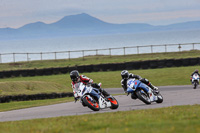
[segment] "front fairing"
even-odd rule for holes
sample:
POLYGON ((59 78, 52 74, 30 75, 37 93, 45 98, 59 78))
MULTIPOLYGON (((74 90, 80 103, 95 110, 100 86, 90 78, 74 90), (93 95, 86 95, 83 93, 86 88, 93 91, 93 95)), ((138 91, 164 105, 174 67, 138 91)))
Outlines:
POLYGON ((77 97, 81 97, 87 93, 90 93, 92 91, 92 87, 91 86, 87 86, 81 82, 79 82, 75 84, 74 87, 74 91, 73 89, 74 93, 74 96, 77 97))
POLYGON ((194 74, 192 78, 192 81, 199 81, 199 75, 198 74, 194 74))
POLYGON ((141 82, 141 81, 133 79, 129 79, 128 81, 127 79, 127 92, 130 93, 134 92, 138 87, 141 82))

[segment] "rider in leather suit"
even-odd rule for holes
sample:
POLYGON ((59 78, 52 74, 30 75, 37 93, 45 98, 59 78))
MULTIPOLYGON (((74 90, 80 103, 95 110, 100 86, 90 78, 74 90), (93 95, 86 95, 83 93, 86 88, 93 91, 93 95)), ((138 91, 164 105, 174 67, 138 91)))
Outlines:
POLYGON ((199 71, 196 69, 191 75, 190 81, 192 82, 192 79, 194 74, 198 74, 199 78, 200 76, 199 71))
MULTIPOLYGON (((70 72, 70 77, 72 81, 72 83, 71 84, 73 89, 74 89, 74 85, 78 82, 81 82, 85 84, 86 85, 90 85, 94 88, 100 89, 98 90, 106 97, 110 95, 110 94, 100 87, 97 83, 93 83, 93 80, 83 75, 79 75, 79 72, 76 70, 74 70, 70 72)), ((75 97, 75 102, 77 100, 75 97)))
POLYGON ((158 93, 158 88, 157 87, 152 85, 148 80, 149 79, 142 78, 141 76, 130 73, 126 70, 123 70, 121 73, 122 81, 121 79, 121 84, 125 92, 127 91, 127 80, 131 78, 134 78, 139 80, 151 88, 156 92, 158 93))

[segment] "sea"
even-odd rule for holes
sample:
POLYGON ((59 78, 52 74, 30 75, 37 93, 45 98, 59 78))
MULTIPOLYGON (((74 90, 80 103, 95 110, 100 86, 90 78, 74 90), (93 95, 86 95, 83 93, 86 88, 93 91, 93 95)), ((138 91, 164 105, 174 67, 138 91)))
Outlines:
POLYGON ((168 52, 181 51, 185 50, 198 49, 200 50, 200 30, 189 30, 185 31, 172 31, 158 32, 154 32, 123 34, 102 35, 78 36, 72 36, 60 37, 48 38, 26 39, 4 40, 0 40, 0 63, 16 62, 23 61, 41 60, 58 59, 66 59, 75 58, 93 55, 113 55, 134 54, 147 53, 168 52), (186 45, 179 45, 184 44, 186 45))

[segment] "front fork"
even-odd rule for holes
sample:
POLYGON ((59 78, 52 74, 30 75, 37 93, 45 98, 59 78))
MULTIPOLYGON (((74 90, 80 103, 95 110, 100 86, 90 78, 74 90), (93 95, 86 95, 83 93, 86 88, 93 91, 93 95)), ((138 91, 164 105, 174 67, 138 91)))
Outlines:
POLYGON ((104 108, 111 107, 111 102, 106 100, 104 97, 100 96, 99 101, 98 99, 100 108, 104 108))
POLYGON ((158 97, 155 95, 154 94, 152 91, 152 89, 150 88, 148 93, 149 95, 149 99, 150 97, 151 102, 158 100, 158 97))

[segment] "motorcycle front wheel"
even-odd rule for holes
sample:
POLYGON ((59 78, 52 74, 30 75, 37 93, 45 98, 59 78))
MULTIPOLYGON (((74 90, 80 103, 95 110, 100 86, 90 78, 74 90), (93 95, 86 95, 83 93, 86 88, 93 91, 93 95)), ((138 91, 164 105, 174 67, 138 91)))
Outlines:
POLYGON ((160 93, 157 95, 158 99, 156 102, 158 103, 162 103, 163 102, 163 98, 161 94, 160 93))
POLYGON ((109 102, 110 100, 111 106, 110 108, 113 109, 117 109, 119 105, 117 100, 113 97, 112 98, 108 98, 109 102))
POLYGON ((86 95, 83 99, 84 104, 88 106, 88 108, 89 108, 94 111, 99 111, 100 109, 99 104, 93 99, 92 99, 87 96, 86 95))
POLYGON ((193 89, 196 89, 197 86, 197 82, 195 80, 193 89))
POLYGON ((143 94, 139 88, 137 91, 136 89, 136 94, 138 98, 139 99, 145 103, 146 104, 151 104, 151 101, 147 93, 145 91, 143 94))

